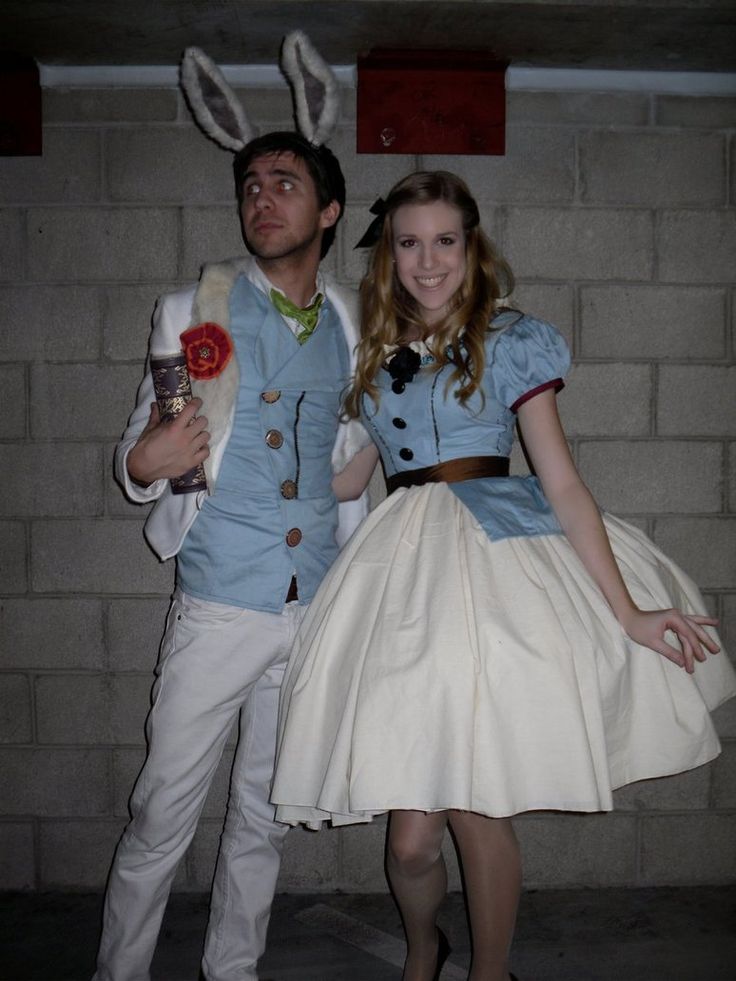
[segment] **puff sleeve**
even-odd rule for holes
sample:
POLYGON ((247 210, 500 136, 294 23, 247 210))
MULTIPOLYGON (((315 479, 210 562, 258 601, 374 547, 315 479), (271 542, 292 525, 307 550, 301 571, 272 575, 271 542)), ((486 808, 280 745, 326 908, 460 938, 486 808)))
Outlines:
POLYGON ((553 388, 558 392, 564 385, 564 378, 570 367, 570 356, 567 344, 557 329, 547 322, 525 315, 519 315, 510 325, 502 327, 491 334, 492 348, 488 354, 488 364, 494 393, 499 402, 514 412, 527 400, 547 389, 553 388))

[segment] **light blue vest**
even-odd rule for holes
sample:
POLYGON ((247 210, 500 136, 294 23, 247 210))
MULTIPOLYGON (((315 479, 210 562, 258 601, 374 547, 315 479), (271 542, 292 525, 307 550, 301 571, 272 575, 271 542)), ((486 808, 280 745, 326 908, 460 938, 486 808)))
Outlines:
POLYGON ((333 307, 325 300, 317 329, 305 345, 300 344, 263 293, 242 276, 237 279, 230 297, 230 329, 240 370, 240 380, 233 427, 224 455, 214 495, 207 498, 178 555, 177 577, 180 587, 195 597, 240 607, 275 612, 282 610, 292 575, 297 577, 300 603, 309 602, 336 555, 337 502, 331 489, 331 456, 337 429, 341 395, 349 380, 349 356, 343 330, 333 307))

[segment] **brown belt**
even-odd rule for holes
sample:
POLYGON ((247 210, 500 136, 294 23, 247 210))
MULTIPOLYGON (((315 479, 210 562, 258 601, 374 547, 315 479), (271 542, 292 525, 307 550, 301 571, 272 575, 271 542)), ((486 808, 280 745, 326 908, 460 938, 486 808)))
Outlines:
POLYGON ((505 477, 509 475, 509 458, 498 456, 478 456, 476 457, 458 458, 423 468, 399 472, 386 478, 387 491, 389 495, 399 488, 420 485, 430 482, 445 482, 449 483, 485 477, 505 477))
POLYGON ((285 602, 287 603, 292 602, 298 600, 297 581, 295 574, 291 579, 285 602))

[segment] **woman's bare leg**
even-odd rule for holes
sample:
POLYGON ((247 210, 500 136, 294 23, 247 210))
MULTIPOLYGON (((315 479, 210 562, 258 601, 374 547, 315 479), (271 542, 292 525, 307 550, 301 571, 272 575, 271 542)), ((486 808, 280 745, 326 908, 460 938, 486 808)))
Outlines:
POLYGON ((469 812, 450 811, 448 820, 461 858, 472 938, 473 958, 469 981, 508 981, 508 956, 514 929, 521 885, 521 864, 518 844, 510 819, 496 819, 469 812))
POLYGON ((447 880, 445 865, 441 850, 448 818, 447 812, 427 813, 401 810, 390 813, 386 862, 388 878, 402 917, 407 939, 407 956, 402 981, 432 981, 436 964, 438 937, 436 923, 437 914, 446 892, 447 880))

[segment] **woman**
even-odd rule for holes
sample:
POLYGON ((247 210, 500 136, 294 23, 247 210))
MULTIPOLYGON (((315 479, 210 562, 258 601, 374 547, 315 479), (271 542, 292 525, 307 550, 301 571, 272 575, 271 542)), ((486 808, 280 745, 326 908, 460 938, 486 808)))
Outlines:
POLYGON ((566 344, 552 326, 512 310, 498 311, 498 299, 511 286, 511 274, 480 229, 477 205, 461 179, 444 172, 411 174, 389 192, 382 229, 362 288, 363 324, 355 382, 346 400, 346 413, 361 418, 375 440, 333 484, 339 497, 350 498, 362 490, 380 453, 390 494, 349 541, 311 606, 298 638, 283 689, 279 758, 273 796, 281 820, 311 824, 358 822, 390 810, 386 871, 406 929, 408 948, 403 981, 437 979, 448 948, 435 923, 447 882, 440 846, 449 825, 461 857, 473 942, 471 981, 508 981, 508 957, 520 887, 520 856, 509 816, 530 809, 597 811, 612 808, 611 790, 632 781, 679 772, 711 760, 720 749, 708 712, 736 691, 736 677, 726 657, 705 658, 719 650, 695 585, 637 530, 600 512, 575 468, 556 411, 556 393, 570 364, 566 344), (508 477, 508 461, 517 419, 536 477, 508 477))

